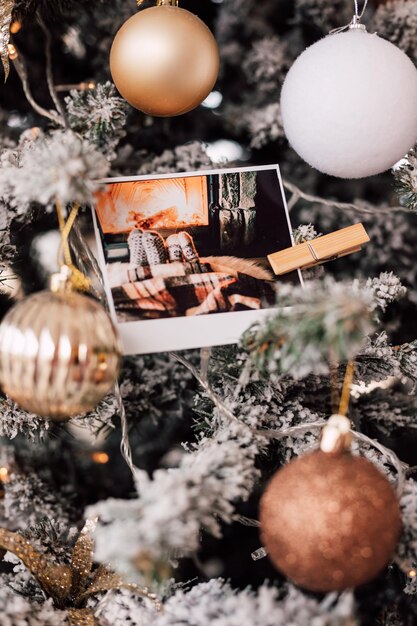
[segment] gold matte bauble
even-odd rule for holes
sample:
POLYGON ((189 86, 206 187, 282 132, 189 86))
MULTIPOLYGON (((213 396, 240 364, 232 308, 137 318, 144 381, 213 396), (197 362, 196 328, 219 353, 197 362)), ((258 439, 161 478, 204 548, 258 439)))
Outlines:
POLYGON ((24 409, 41 417, 56 420, 64 420, 93 409, 111 389, 117 378, 120 361, 120 345, 113 323, 101 305, 90 298, 75 292, 56 293, 44 291, 28 297, 17 303, 5 316, 0 326, 0 383, 4 392, 24 409))
POLYGON ((188 11, 174 6, 156 6, 141 11, 129 19, 117 33, 112 46, 110 57, 110 69, 115 85, 123 97, 134 107, 150 115, 157 116, 176 116, 187 112, 198 106, 209 94, 216 82, 219 69, 219 54, 216 42, 210 30, 199 18, 188 11))
POLYGON ((316 451, 292 461, 274 475, 261 499, 260 512, 261 533, 263 542, 274 565, 296 584, 308 590, 320 592, 336 591, 354 587, 372 580, 391 560, 400 534, 401 522, 398 499, 387 479, 366 459, 352 455, 348 452, 333 454, 316 451))

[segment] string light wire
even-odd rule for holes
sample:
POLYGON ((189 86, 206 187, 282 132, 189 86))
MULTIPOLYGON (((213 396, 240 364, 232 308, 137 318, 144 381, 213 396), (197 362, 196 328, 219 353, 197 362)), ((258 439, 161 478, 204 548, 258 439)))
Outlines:
MULTIPOLYGON (((270 429, 259 429, 253 428, 240 421, 227 406, 225 402, 220 398, 211 386, 208 380, 204 378, 196 367, 185 358, 176 353, 171 353, 172 357, 185 366, 194 376, 203 388, 209 398, 220 412, 229 420, 237 421, 250 430, 253 434, 271 439, 279 440, 284 438, 298 436, 304 433, 316 430, 321 429, 328 423, 324 420, 301 424, 280 430, 270 429)), ((396 486, 396 490, 399 496, 402 494, 404 488, 406 464, 402 463, 394 452, 377 441, 370 438, 365 435, 354 430, 350 430, 352 437, 358 441, 366 444, 378 450, 389 462, 393 466, 397 473, 396 486)), ((351 378, 353 375, 354 364, 350 361, 351 365, 348 364, 344 387, 350 392, 351 378)))

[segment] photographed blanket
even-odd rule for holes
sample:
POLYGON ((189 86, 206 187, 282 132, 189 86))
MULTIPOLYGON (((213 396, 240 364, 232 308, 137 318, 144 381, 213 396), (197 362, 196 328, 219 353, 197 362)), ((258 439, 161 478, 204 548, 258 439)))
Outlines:
MULTIPOLYGON (((152 277, 152 267, 148 269, 146 278, 139 279, 135 270, 130 273, 131 281, 112 289, 115 306, 120 321, 196 315, 233 311, 258 309, 274 304, 275 296, 272 286, 266 282, 244 275, 231 275, 226 272, 213 272, 209 263, 184 263, 181 273, 176 268, 172 275, 160 275, 160 271, 156 270, 157 275, 152 277)), ((143 275, 141 270, 138 275, 143 275)))

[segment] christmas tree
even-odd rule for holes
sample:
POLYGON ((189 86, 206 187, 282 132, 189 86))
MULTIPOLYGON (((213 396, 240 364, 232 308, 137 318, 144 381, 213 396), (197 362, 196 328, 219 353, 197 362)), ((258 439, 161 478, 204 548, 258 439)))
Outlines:
MULTIPOLYGON (((47 288, 63 257, 70 279, 80 294, 71 316, 92 342, 105 323, 106 296, 95 254, 90 208, 101 179, 111 176, 151 175, 279 163, 297 245, 361 221, 371 240, 361 252, 303 272, 304 287, 277 280, 274 314, 250 327, 236 345, 123 357, 117 385, 101 400, 81 402, 70 419, 51 406, 52 380, 60 392, 56 362, 48 373, 37 369, 28 401, 28 380, 14 371, 15 393, 0 392, 0 626, 126 626, 232 626, 236 624, 263 626, 413 625, 417 623, 417 537, 416 428, 417 341, 414 322, 417 310, 416 228, 417 160, 410 136, 410 152, 392 169, 376 176, 348 180, 326 176, 303 161, 286 140, 280 106, 281 87, 289 69, 304 49, 352 20, 351 0, 244 0, 183 1, 180 7, 198 15, 214 35, 220 51, 220 74, 203 103, 184 115, 159 117, 131 108, 112 83, 109 65, 110 47, 119 28, 138 11, 147 11, 152 2, 138 8, 133 0, 1 0, 0 9, 1 94, 0 99, 0 298, 2 319, 17 303, 31 326, 62 320, 49 303, 44 321, 26 298, 47 288), (27 412, 35 396, 48 404, 49 420, 40 409, 27 412), (312 538, 320 535, 319 558, 312 538), (87 324, 86 305, 95 321, 87 324), (360 544, 358 554, 345 549, 360 544), (347 462, 344 475, 338 461, 347 462), (341 528, 349 528, 341 542, 341 528)), ((394 44, 417 64, 417 0, 371 0, 362 18, 369 31, 394 44)), ((109 382, 116 376, 118 351, 110 326, 105 329, 108 354, 114 358, 109 382)), ((380 145, 388 144, 404 120, 399 118, 380 130, 380 145)), ((253 190, 249 181, 242 195, 250 199, 253 190)), ((233 179, 226 190, 233 207, 233 179)), ((184 57, 183 75, 190 71, 189 58, 184 57)), ((4 323, 0 340, 12 335, 4 323)), ((103 394, 112 386, 103 378, 103 394)))

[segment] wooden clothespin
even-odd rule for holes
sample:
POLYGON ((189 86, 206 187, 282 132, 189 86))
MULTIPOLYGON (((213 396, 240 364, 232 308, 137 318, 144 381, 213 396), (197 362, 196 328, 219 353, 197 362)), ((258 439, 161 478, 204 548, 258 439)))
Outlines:
POLYGON ((267 256, 275 275, 281 275, 299 269, 306 269, 349 254, 360 251, 363 245, 371 240, 370 239, 362 223, 358 223, 348 227, 294 246, 272 254, 267 256))

